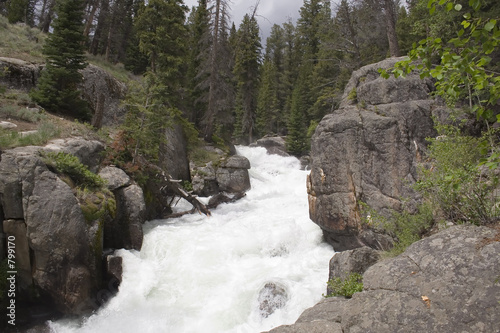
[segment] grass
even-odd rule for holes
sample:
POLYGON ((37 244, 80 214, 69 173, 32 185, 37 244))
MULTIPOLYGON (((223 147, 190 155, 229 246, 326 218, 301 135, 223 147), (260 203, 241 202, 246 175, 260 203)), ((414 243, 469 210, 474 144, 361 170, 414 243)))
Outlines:
POLYGON ((89 63, 101 68, 120 81, 125 83, 131 80, 136 79, 135 75, 125 69, 123 64, 119 63, 115 64, 109 62, 109 61, 105 60, 103 56, 96 56, 91 54, 87 54, 87 59, 89 63))
POLYGON ((44 41, 47 35, 39 30, 38 28, 32 28, 23 24, 9 24, 8 19, 4 16, 0 15, 0 36, 0 55, 3 57, 15 58, 34 63, 44 63, 45 61, 42 51, 44 41))

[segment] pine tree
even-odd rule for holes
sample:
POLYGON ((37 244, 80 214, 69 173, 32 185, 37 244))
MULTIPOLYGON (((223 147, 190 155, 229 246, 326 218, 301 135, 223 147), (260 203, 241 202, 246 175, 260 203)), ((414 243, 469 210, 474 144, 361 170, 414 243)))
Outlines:
POLYGON ((8 7, 8 13, 7 18, 8 16, 9 23, 23 22, 33 27, 34 22, 35 0, 10 0, 8 7))
POLYGON ((235 53, 235 63, 234 72, 237 82, 236 117, 237 131, 235 131, 235 137, 243 142, 248 144, 252 142, 255 129, 255 118, 257 106, 257 100, 259 77, 259 67, 261 46, 259 34, 259 28, 256 20, 254 16, 250 17, 249 14, 245 15, 237 33, 237 37, 235 53))
POLYGON ((91 116, 86 102, 81 99, 78 87, 82 80, 82 75, 78 72, 87 66, 84 50, 83 21, 83 0, 59 0, 56 6, 57 17, 54 21, 53 28, 53 33, 48 36, 42 52, 46 55, 46 67, 39 80, 36 90, 32 91, 31 95, 34 101, 50 111, 73 116, 86 120, 91 116))

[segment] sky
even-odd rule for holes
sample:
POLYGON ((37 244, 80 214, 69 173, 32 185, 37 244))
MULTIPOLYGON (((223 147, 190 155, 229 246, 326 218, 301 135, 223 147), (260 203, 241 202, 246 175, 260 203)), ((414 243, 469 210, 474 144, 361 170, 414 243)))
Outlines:
MULTIPOLYGON (((261 32, 261 38, 264 45, 265 40, 269 35, 272 25, 276 24, 280 25, 289 19, 290 17, 295 24, 299 14, 299 9, 303 4, 303 0, 261 0, 257 12, 257 18, 261 32)), ((252 12, 257 0, 230 0, 231 4, 231 13, 232 19, 235 23, 237 29, 244 15, 252 12)), ((184 0, 184 3, 190 8, 198 5, 198 0, 184 0)))

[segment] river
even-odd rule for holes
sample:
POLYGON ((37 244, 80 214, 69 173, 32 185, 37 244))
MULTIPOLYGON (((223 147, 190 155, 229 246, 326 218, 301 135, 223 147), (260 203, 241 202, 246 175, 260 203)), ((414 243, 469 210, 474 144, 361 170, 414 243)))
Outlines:
MULTIPOLYGON (((255 333, 268 330, 279 325, 292 324, 304 310, 322 299, 328 276, 328 263, 334 252, 330 246, 323 242, 321 229, 309 219, 306 189, 306 171, 301 171, 297 158, 266 154, 265 148, 238 147, 238 153, 247 157, 251 164, 250 174, 252 187, 244 198, 234 203, 224 204, 213 210, 211 217, 195 214, 176 219, 149 221, 144 226, 144 241, 141 251, 118 250, 118 254, 123 257, 123 280, 117 295, 92 316, 78 320, 64 320, 50 323, 52 331, 59 333, 111 333, 115 332, 124 333, 255 333), (259 304, 259 293, 269 282, 286 290, 286 295, 278 296, 277 304, 283 305, 271 314, 264 313, 259 304)), ((180 211, 185 203, 180 203, 180 211)))

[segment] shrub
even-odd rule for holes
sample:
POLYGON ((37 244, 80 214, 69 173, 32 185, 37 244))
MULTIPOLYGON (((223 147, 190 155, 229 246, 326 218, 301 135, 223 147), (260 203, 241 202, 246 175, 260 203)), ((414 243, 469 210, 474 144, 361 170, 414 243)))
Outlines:
POLYGON ((351 298, 354 293, 363 291, 363 276, 358 273, 351 273, 344 279, 338 278, 334 278, 328 281, 327 284, 329 292, 325 297, 342 296, 347 298, 351 298))
POLYGON ((437 213, 447 220, 456 223, 470 223, 478 225, 488 224, 497 220, 500 213, 500 198, 494 194, 499 181, 496 175, 485 167, 479 167, 480 161, 487 157, 487 150, 482 148, 488 147, 488 138, 484 136, 480 138, 462 135, 456 128, 448 126, 440 128, 442 135, 435 139, 430 140, 429 152, 428 156, 431 160, 432 166, 428 168, 420 168, 420 181, 415 185, 415 189, 422 194, 425 200, 432 204, 437 213))
POLYGON ((105 181, 99 176, 91 172, 86 166, 81 163, 76 156, 62 152, 55 153, 55 152, 42 153, 43 161, 58 174, 63 174, 68 176, 79 186, 97 189, 102 187, 105 185, 105 181))

